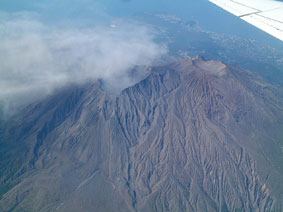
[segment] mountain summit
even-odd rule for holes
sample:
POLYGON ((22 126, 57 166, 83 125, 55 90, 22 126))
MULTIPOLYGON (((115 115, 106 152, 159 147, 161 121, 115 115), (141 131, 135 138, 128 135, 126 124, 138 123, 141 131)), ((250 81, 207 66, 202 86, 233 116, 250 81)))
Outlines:
POLYGON ((75 86, 64 89, 40 102, 27 107, 17 116, 5 123, 0 136, 1 156, 0 169, 0 211, 39 212, 59 211, 64 212, 118 212, 197 211, 201 212, 238 211, 280 211, 283 207, 283 165, 282 143, 283 115, 283 105, 277 89, 250 72, 216 61, 207 61, 201 57, 180 60, 170 64, 152 68, 146 78, 115 96, 104 90, 101 82, 90 83, 83 86, 75 86))

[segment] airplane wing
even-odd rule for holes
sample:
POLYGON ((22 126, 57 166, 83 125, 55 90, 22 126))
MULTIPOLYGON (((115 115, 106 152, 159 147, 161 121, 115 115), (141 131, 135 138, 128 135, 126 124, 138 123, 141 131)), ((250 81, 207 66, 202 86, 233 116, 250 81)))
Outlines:
POLYGON ((239 17, 245 21, 264 31, 277 38, 283 41, 283 2, 279 0, 208 0, 211 2, 229 12, 239 17))

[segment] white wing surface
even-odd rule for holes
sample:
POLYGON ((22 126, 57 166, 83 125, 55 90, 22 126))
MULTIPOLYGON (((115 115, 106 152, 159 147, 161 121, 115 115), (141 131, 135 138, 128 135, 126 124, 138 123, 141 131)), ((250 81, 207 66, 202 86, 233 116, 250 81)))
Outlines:
POLYGON ((231 13, 239 17, 249 23, 264 31, 277 38, 283 41, 283 2, 278 1, 274 0, 208 0, 211 2, 231 13))

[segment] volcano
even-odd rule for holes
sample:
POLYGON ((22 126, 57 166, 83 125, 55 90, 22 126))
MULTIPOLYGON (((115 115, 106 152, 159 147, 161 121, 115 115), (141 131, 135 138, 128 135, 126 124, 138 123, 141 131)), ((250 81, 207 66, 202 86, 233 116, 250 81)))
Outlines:
POLYGON ((104 89, 103 82, 97 81, 81 85, 71 86, 26 107, 17 115, 2 124, 0 138, 0 211, 31 212, 126 212, 197 211, 201 212, 238 211, 281 211, 283 207, 283 110, 282 91, 250 72, 218 61, 207 61, 199 56, 192 59, 183 59, 169 64, 152 67, 144 79, 116 95, 104 89))

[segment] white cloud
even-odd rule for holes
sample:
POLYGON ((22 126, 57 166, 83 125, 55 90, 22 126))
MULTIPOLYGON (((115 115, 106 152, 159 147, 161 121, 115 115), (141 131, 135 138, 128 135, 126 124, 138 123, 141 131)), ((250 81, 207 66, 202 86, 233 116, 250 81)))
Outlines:
POLYGON ((123 88, 129 86, 131 82, 127 78, 129 70, 137 65, 149 65, 166 53, 166 48, 154 42, 154 31, 146 26, 141 26, 132 22, 118 21, 115 28, 109 26, 103 27, 82 28, 78 27, 74 28, 66 28, 62 29, 43 24, 39 21, 29 14, 6 15, 2 13, 0 23, 0 99, 8 108, 19 104, 19 102, 26 103, 37 96, 43 96, 51 93, 58 88, 66 85, 70 83, 82 83, 90 79, 96 79, 100 78, 113 83, 118 78, 124 82, 123 88))

